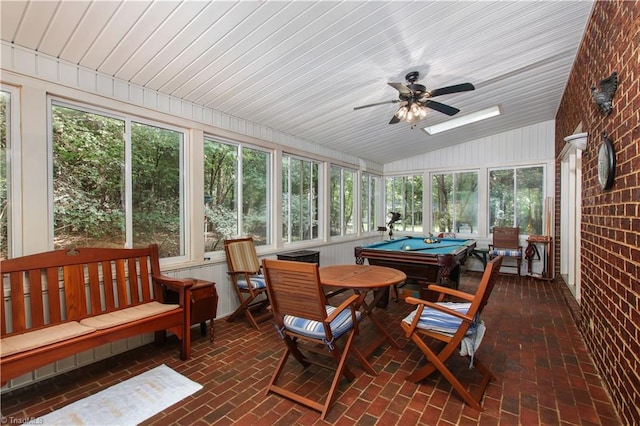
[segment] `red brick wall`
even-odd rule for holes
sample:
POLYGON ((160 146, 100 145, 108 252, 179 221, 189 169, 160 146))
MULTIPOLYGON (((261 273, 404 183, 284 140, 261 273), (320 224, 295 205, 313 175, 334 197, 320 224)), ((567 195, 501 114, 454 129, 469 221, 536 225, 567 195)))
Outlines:
MULTIPOLYGON (((583 130, 589 132, 589 145, 583 154, 582 173, 581 239, 582 293, 579 326, 591 354, 609 390, 623 422, 630 425, 640 425, 640 150, 640 1, 596 1, 556 117, 556 154, 560 153, 565 143, 563 138, 571 134, 581 121, 583 130), (597 154, 605 130, 613 143, 617 156, 616 176, 612 190, 601 191, 597 176, 597 154), (605 116, 593 102, 590 89, 593 84, 610 75, 614 71, 618 71, 619 83, 613 103, 613 113, 605 116)), ((560 190, 556 187, 556 213, 559 208, 560 190)), ((559 162, 556 167, 556 182, 560 181, 559 162)), ((555 235, 560 235, 557 223, 555 235)))

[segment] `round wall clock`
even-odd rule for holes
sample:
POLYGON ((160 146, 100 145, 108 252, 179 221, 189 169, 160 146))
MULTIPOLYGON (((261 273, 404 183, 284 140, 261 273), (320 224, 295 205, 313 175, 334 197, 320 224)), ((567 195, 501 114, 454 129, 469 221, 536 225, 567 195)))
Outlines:
POLYGON ((600 186, 603 190, 607 190, 611 188, 614 182, 616 161, 614 148, 612 143, 605 131, 603 134, 603 140, 599 148, 598 159, 598 178, 600 186))

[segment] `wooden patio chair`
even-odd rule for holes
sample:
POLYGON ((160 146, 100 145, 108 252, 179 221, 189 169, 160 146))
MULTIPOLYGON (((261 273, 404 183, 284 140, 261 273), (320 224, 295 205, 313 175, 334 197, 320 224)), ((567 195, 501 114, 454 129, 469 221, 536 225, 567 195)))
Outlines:
POLYGON ((227 318, 228 323, 234 320, 243 313, 254 329, 259 330, 258 323, 270 318, 271 313, 267 311, 260 312, 269 305, 264 278, 253 240, 252 238, 238 238, 224 241, 224 246, 229 274, 240 303, 237 309, 227 318))
MULTIPOLYGON (((361 315, 356 306, 357 295, 352 295, 337 307, 330 306, 322 289, 317 264, 269 259, 263 259, 263 266, 276 329, 283 340, 286 348, 268 385, 267 394, 273 392, 320 412, 323 420, 334 400, 339 382, 344 375, 351 382, 356 376, 346 364, 347 358, 350 354, 354 355, 367 372, 373 375, 377 373, 353 343, 355 336, 358 332, 358 325, 361 315), (299 383, 278 383, 291 354, 304 368, 314 365, 335 370, 330 388, 323 400, 315 391, 312 396, 308 391, 308 386, 303 386, 299 383), (317 357, 310 356, 310 352, 317 352, 320 345, 324 346, 335 366, 317 357)), ((286 377, 292 377, 289 372, 286 377)))
POLYGON ((468 405, 482 412, 481 400, 488 383, 493 377, 488 368, 480 362, 475 355, 485 332, 484 324, 478 318, 487 302, 493 288, 504 257, 498 256, 488 263, 476 293, 470 294, 449 288, 430 284, 429 289, 440 293, 437 303, 410 297, 406 299, 407 303, 417 305, 416 309, 400 322, 407 338, 410 338, 425 355, 428 363, 411 373, 406 380, 416 383, 427 377, 437 370, 441 373, 468 405), (479 388, 472 395, 444 363, 456 352, 470 358, 471 365, 483 375, 479 388), (437 352, 426 343, 434 340, 440 343, 441 347, 437 352), (445 295, 463 302, 444 302, 445 295))
POLYGON ((518 280, 520 280, 521 274, 521 265, 523 257, 523 248, 520 244, 519 237, 519 227, 493 227, 493 240, 492 244, 489 244, 489 252, 488 250, 489 259, 499 256, 515 259, 517 265, 503 265, 503 269, 502 273, 506 275, 515 275, 511 273, 507 274, 504 271, 504 267, 517 268, 517 272, 514 274, 518 276, 518 280))

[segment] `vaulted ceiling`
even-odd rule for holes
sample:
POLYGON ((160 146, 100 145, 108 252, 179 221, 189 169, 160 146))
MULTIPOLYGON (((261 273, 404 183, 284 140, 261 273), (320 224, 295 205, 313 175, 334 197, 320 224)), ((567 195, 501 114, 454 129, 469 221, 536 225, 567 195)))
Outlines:
POLYGON ((592 1, 315 1, 220 1, 1 1, 0 6, 2 40, 142 86, 266 126, 332 149, 382 164, 554 118, 592 7, 592 1), (390 103, 354 111, 356 106, 398 99, 398 92, 386 83, 405 82, 404 75, 418 70, 421 82, 428 90, 470 81, 476 90, 440 96, 435 100, 461 109, 459 116, 498 104, 503 115, 431 136, 420 128, 447 120, 448 116, 434 110, 414 128, 408 123, 388 124, 399 105, 390 103))

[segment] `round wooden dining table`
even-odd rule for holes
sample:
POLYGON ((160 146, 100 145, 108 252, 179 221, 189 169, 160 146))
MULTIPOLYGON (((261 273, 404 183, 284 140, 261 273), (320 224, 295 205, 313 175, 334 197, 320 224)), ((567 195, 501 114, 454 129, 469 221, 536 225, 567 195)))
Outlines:
POLYGON ((388 291, 382 291, 393 285, 400 284, 406 280, 406 274, 399 270, 387 267, 372 265, 342 264, 323 267, 319 268, 320 280, 323 286, 351 290, 359 296, 357 303, 363 317, 368 317, 379 331, 379 338, 368 348, 362 351, 365 357, 369 357, 372 352, 386 340, 393 347, 400 348, 400 346, 376 317, 373 311, 382 297, 388 297, 388 291), (369 292, 373 292, 373 301, 366 302, 366 298, 369 292))

